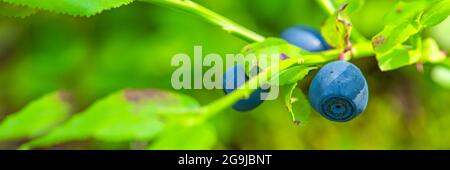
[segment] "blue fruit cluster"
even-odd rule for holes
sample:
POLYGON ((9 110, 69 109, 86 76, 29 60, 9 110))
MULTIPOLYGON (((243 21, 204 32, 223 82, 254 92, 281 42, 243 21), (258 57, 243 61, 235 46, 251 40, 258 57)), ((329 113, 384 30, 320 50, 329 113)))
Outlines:
MULTIPOLYGON (((344 122, 351 120, 364 111, 368 102, 368 86, 366 81, 360 70, 354 65, 345 61, 334 61, 324 66, 317 74, 312 81, 309 90, 308 98, 313 108, 322 115, 328 119, 333 121, 344 122)), ((301 26, 297 26, 286 29, 280 36, 290 43, 310 52, 318 52, 326 50, 330 48, 320 33, 312 28, 301 26)), ((230 93, 244 84, 249 78, 246 74, 243 66, 239 64, 227 70, 224 76, 223 81, 224 90, 225 94, 230 93)), ((265 91, 259 88, 246 99, 242 99, 233 105, 233 108, 238 111, 248 111, 253 109, 260 105, 263 101, 260 94, 265 91)))
POLYGON ((322 36, 321 33, 314 29, 309 27, 303 26, 295 26, 287 29, 282 32, 280 36, 282 38, 291 44, 292 44, 305 50, 312 52, 318 52, 330 49, 329 45, 327 44, 325 40, 322 36))
POLYGON ((324 66, 313 79, 309 89, 309 101, 315 110, 330 120, 341 122, 349 121, 365 110, 368 102, 368 86, 366 81, 360 70, 354 65, 345 61, 334 61, 324 66))
MULTIPOLYGON (((223 85, 224 93, 226 94, 230 93, 235 90, 241 86, 246 82, 250 79, 249 78, 246 74, 243 65, 239 64, 237 64, 226 71, 223 77, 223 85)), ((258 87, 258 89, 253 92, 248 98, 239 100, 239 101, 232 106, 235 110, 240 111, 248 111, 253 109, 260 105, 264 101, 261 97, 261 93, 266 91, 258 87)))

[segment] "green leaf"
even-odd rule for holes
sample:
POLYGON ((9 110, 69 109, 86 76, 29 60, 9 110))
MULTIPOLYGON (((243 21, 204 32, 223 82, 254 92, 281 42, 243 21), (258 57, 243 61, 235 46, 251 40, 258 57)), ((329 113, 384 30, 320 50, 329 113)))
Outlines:
MULTIPOLYGON (((338 21, 337 16, 339 14, 334 14, 329 17, 324 23, 321 28, 321 32, 323 36, 329 45, 336 48, 344 48, 346 45, 346 40, 345 42, 348 27, 342 23, 338 21)), ((348 17, 346 17, 346 20, 348 20, 348 17)))
POLYGON ((201 124, 189 127, 186 127, 178 125, 173 125, 165 129, 161 135, 156 138, 154 142, 152 142, 148 149, 155 150, 200 150, 211 149, 215 144, 217 139, 217 135, 214 127, 207 124, 201 124))
POLYGON ((449 15, 450 13, 450 0, 443 0, 437 3, 436 3, 424 13, 421 19, 421 23, 423 26, 424 27, 430 27, 438 24, 445 20, 449 15))
POLYGON ((276 85, 281 86, 295 83, 301 80, 312 70, 318 69, 315 67, 303 65, 297 65, 299 66, 294 66, 290 68, 284 70, 279 73, 272 78, 272 85, 276 85))
POLYGON ((119 7, 133 2, 133 0, 1 0, 1 1, 12 4, 17 5, 26 6, 33 9, 45 10, 53 12, 72 15, 77 16, 91 16, 99 13, 105 10, 110 10, 108 9, 119 7))
POLYGON ((298 125, 307 123, 309 119, 311 111, 311 106, 303 92, 297 88, 297 83, 292 83, 294 84, 287 85, 283 87, 283 97, 285 105, 287 109, 291 116, 293 122, 298 125))
POLYGON ((0 16, 12 17, 16 17, 23 18, 31 15, 36 13, 37 11, 37 10, 21 6, 18 6, 5 3, 0 2, 0 16))
POLYGON ((392 11, 385 16, 386 25, 383 30, 372 39, 373 46, 375 51, 378 55, 384 55, 390 50, 401 44, 407 40, 412 36, 417 34, 424 28, 435 25, 441 22, 447 18, 450 12, 450 0, 418 0, 414 1, 400 1, 392 11))
POLYGON ((421 55, 421 51, 415 50, 409 50, 401 45, 400 45, 386 53, 377 55, 378 64, 381 70, 384 71, 388 71, 393 70, 398 68, 416 63, 420 60, 421 55))
POLYGON ((437 63, 442 61, 445 60, 446 56, 445 55, 440 49, 437 43, 434 39, 430 38, 428 38, 423 41, 422 57, 422 61, 424 62, 437 63))
POLYGON ((0 123, 0 141, 15 140, 25 138, 33 138, 43 134, 49 131, 53 127, 64 121, 69 115, 71 110, 71 105, 68 101, 68 93, 59 91, 49 94, 31 103, 18 112, 10 115, 4 120, 0 123))
POLYGON ((352 32, 352 28, 350 19, 350 15, 358 10, 364 5, 365 1, 363 0, 348 0, 341 2, 334 2, 339 4, 339 9, 325 21, 321 28, 321 32, 328 44, 336 48, 346 48, 348 45, 348 41, 352 32))
POLYGON ((383 31, 378 34, 372 39, 372 43, 375 51, 378 55, 379 54, 385 53, 406 41, 412 36, 418 33, 422 28, 420 25, 417 21, 404 21, 406 22, 395 23, 397 24, 387 25, 383 30, 383 31))
MULTIPOLYGON (((254 55, 254 59, 258 61, 264 57, 268 57, 266 67, 271 67, 272 63, 271 57, 278 60, 279 59, 283 60, 288 59, 298 58, 306 51, 304 51, 297 47, 288 43, 288 42, 282 39, 269 37, 264 40, 265 41, 255 43, 245 46, 242 50, 242 54, 247 57, 248 56, 254 55)), ((255 63, 251 61, 246 61, 246 71, 249 75, 252 65, 249 66, 247 65, 255 63)), ((260 68, 263 69, 265 68, 260 68)))
POLYGON ((410 2, 403 1, 399 1, 393 9, 388 13, 386 15, 384 18, 384 21, 386 25, 391 25, 396 23, 405 22, 409 22, 417 20, 421 16, 423 12, 430 4, 430 2, 422 0, 417 0, 419 1, 408 1, 410 2))
POLYGON ((364 5, 365 4, 365 0, 334 0, 335 7, 339 8, 343 6, 341 5, 347 4, 344 11, 347 15, 350 15, 356 12, 361 9, 364 5))
POLYGON ((287 58, 295 57, 299 57, 302 51, 301 49, 295 46, 290 44, 286 41, 282 39, 278 38, 270 37, 264 40, 264 41, 251 44, 250 44, 246 46, 242 49, 242 53, 245 55, 254 54, 258 56, 259 55, 275 55, 281 57, 281 53, 287 55, 282 57, 289 57, 287 58))
POLYGON ((53 130, 45 136, 36 139, 22 146, 22 149, 41 147, 45 147, 69 141, 92 139, 109 142, 146 141, 151 139, 159 133, 163 128, 165 123, 163 119, 165 115, 194 114, 198 111, 199 105, 195 100, 187 96, 165 91, 155 90, 125 90, 109 96, 104 99, 97 102, 85 111, 74 116, 64 124, 53 130))

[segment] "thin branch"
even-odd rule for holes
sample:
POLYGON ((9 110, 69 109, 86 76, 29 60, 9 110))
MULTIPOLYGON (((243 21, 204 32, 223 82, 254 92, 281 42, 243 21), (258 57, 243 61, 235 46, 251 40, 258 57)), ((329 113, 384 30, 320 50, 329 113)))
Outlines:
POLYGON ((224 30, 229 33, 238 37, 248 42, 261 42, 266 38, 234 22, 227 18, 208 9, 190 0, 141 0, 143 1, 173 8, 178 9, 197 16, 215 25, 220 26, 224 30))

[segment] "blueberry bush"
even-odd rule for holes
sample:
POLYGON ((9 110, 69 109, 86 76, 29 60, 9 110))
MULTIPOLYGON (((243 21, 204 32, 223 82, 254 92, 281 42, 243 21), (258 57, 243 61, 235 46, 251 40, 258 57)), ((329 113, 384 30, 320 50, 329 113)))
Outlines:
MULTIPOLYGON (((230 113, 229 108, 243 112, 264 106, 259 94, 271 88, 248 89, 246 85, 257 82, 258 78, 269 78, 273 67, 262 68, 253 77, 239 65, 229 68, 223 76, 224 95, 214 100, 191 97, 192 92, 186 91, 182 93, 168 90, 161 90, 169 76, 160 73, 169 71, 157 66, 168 62, 167 57, 157 56, 148 57, 144 54, 162 48, 168 52, 162 52, 157 55, 172 55, 180 44, 163 41, 164 37, 178 34, 188 41, 197 41, 205 26, 190 29, 167 27, 132 25, 148 22, 147 18, 128 23, 129 16, 120 8, 131 8, 129 4, 151 4, 153 10, 173 17, 169 19, 153 18, 155 23, 188 26, 182 16, 189 15, 197 20, 203 20, 210 24, 244 41, 225 48, 219 42, 229 37, 221 35, 211 41, 212 46, 232 51, 239 47, 242 54, 278 54, 282 60, 278 63, 279 71, 274 75, 280 80, 269 85, 281 87, 280 104, 265 101, 268 105, 284 105, 277 108, 278 112, 286 112, 290 119, 281 121, 279 125, 289 122, 289 126, 282 126, 267 129, 275 140, 290 139, 291 128, 300 129, 316 124, 310 120, 313 110, 329 120, 321 129, 329 134, 328 139, 336 139, 333 126, 352 128, 341 122, 352 123, 353 119, 366 116, 365 111, 372 103, 384 106, 371 119, 379 121, 380 133, 394 135, 399 132, 382 129, 395 126, 396 121, 381 117, 399 117, 388 113, 395 112, 386 108, 390 102, 375 98, 372 102, 372 88, 368 82, 384 83, 364 76, 366 68, 359 68, 351 62, 365 58, 374 58, 380 71, 389 76, 413 65, 415 74, 429 74, 430 79, 444 87, 449 87, 450 59, 439 41, 426 32, 446 20, 450 12, 450 0, 411 0, 389 1, 389 9, 380 10, 377 15, 383 16, 376 26, 355 25, 354 21, 364 20, 365 14, 377 9, 376 2, 368 0, 321 0, 298 2, 320 8, 319 14, 308 11, 304 12, 314 17, 308 21, 310 25, 297 23, 290 26, 280 23, 291 20, 288 15, 275 16, 273 11, 282 12, 286 7, 284 3, 276 1, 248 1, 241 3, 260 14, 254 20, 271 20, 259 26, 273 26, 279 33, 267 37, 213 11, 214 5, 208 8, 189 0, 0 0, 0 16, 21 21, 33 18, 40 28, 30 34, 36 42, 25 44, 22 48, 34 47, 27 62, 13 66, 27 71, 23 74, 12 67, 9 75, 24 87, 11 86, 8 91, 19 101, 23 101, 21 88, 48 89, 57 89, 59 84, 51 84, 45 77, 56 77, 60 74, 84 74, 80 88, 70 85, 73 80, 70 76, 63 79, 70 86, 91 94, 76 94, 63 90, 54 91, 28 104, 14 113, 5 116, 0 123, 0 142, 13 142, 14 147, 20 149, 37 149, 68 145, 73 142, 90 140, 116 144, 127 143, 126 149, 201 149, 222 148, 217 143, 225 142, 223 136, 233 136, 222 127, 236 126, 246 128, 239 119, 246 119, 245 114, 234 114, 232 118, 223 118, 224 122, 217 122, 212 119, 230 113), (148 79, 146 72, 155 72, 153 78, 155 89, 141 89, 148 86, 125 79, 115 79, 109 75, 127 75, 126 71, 136 79, 148 79), (142 35, 150 28, 156 28, 158 34, 149 37, 160 41, 148 41, 142 35), (70 16, 71 23, 54 26, 50 22, 68 22, 56 17, 60 15, 70 16), (90 95, 91 103, 76 103, 77 98, 90 95), (112 55, 129 55, 138 56, 139 61, 125 57, 110 59, 112 55), (79 27, 90 23, 96 23, 100 30, 90 31, 91 27, 79 27), (90 47, 83 43, 93 37, 98 37, 106 41, 91 41, 90 47), (366 30, 375 27, 379 28, 378 34, 368 35, 366 30), (182 13, 167 13, 165 7, 176 9, 182 13), (66 68, 90 68, 83 72, 77 72, 66 68), (103 13, 120 11, 107 19, 103 13), (309 90, 301 90, 306 81, 309 90), (88 48, 99 48, 95 54, 88 48), (136 35, 124 30, 132 28, 136 35), (98 56, 94 58, 81 58, 81 56, 98 56), (119 86, 114 86, 114 82, 124 82, 119 86), (38 86, 32 82, 45 81, 38 86), (87 36, 68 36, 73 33, 87 36), (44 14, 48 19, 36 17, 44 14), (110 95, 105 93, 119 89, 110 95), (49 39, 41 35, 52 35, 49 39), (147 63, 153 63, 149 69, 147 63), (244 75, 242 81, 238 75, 244 75)), ((435 121, 443 123, 429 125, 422 133, 433 137, 450 116, 435 121)), ((450 140, 450 133, 446 139, 431 141, 435 146, 448 147, 445 143, 450 140)), ((342 144, 334 148, 346 148, 356 142, 339 138, 342 144)), ((10 29, 8 35, 14 40, 21 30, 10 29)), ((138 15, 151 12, 142 7, 135 10, 138 15)), ((300 144, 302 148, 321 148, 313 145, 300 144)), ((95 149, 124 148, 106 145, 95 149)), ((258 28, 258 32, 267 33, 269 28, 258 28)), ((417 135, 412 127, 408 132, 410 136, 417 135)), ((216 6, 227 6, 227 2, 217 2, 216 6)), ((432 105, 446 105, 441 101, 435 101, 432 105)), ((359 148, 378 148, 359 145, 359 148)), ((425 126, 422 121, 413 122, 425 126)), ((262 119, 254 118, 257 123, 262 119)), ((393 147, 386 144, 383 148, 393 147)), ((246 138, 245 132, 240 138, 246 138)), ((405 90, 400 86, 398 91, 405 90)))

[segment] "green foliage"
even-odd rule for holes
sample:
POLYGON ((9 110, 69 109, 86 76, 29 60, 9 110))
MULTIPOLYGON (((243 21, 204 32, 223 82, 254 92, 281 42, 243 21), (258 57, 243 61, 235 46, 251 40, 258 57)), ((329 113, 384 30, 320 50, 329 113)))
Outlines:
POLYGON ((290 114, 292 119, 295 124, 304 124, 308 122, 310 116, 311 110, 310 104, 309 103, 306 97, 303 93, 302 91, 297 88, 297 83, 292 83, 294 84, 285 85, 283 88, 283 99, 285 106, 290 114))
POLYGON ((283 70, 278 74, 273 77, 272 78, 273 82, 272 85, 279 85, 277 86, 289 85, 297 82, 302 80, 310 71, 317 69, 317 67, 302 65, 298 65, 300 66, 294 66, 290 68, 283 70))
POLYGON ((12 4, 17 5, 25 6, 29 8, 41 10, 45 10, 53 12, 72 15, 77 16, 91 16, 99 13, 105 10, 108 10, 112 8, 116 8, 133 2, 133 0, 1 0, 4 2, 12 4))
POLYGON ((413 35, 417 34, 422 29, 419 23, 415 21, 407 21, 403 22, 387 25, 382 32, 381 32, 373 38, 373 43, 374 49, 377 54, 381 54, 386 53, 390 50, 406 41, 413 35))
POLYGON ((65 120, 69 115, 72 107, 68 99, 69 95, 65 92, 53 92, 31 103, 25 107, 21 111, 12 114, 4 119, 0 124, 0 141, 5 141, 22 139, 27 138, 33 138, 43 134, 47 132, 54 127, 65 120))
POLYGON ((396 5, 390 12, 386 14, 384 18, 384 22, 386 25, 393 24, 401 22, 409 22, 413 21, 418 20, 423 12, 427 7, 429 4, 429 2, 422 0, 419 0, 415 1, 399 1, 396 5))
POLYGON ((217 139, 217 135, 214 127, 206 123, 192 126, 187 127, 178 125, 172 125, 168 127, 162 132, 160 136, 159 136, 149 145, 148 149, 155 150, 200 150, 211 149, 215 144, 217 139))
POLYGON ((352 15, 353 14, 359 10, 364 6, 365 2, 365 0, 336 0, 339 1, 344 1, 336 3, 340 5, 337 6, 340 7, 345 4, 347 4, 343 12, 348 15, 352 15))
POLYGON ((420 34, 423 29, 437 24, 447 18, 450 12, 449 1, 447 0, 436 0, 426 1, 421 0, 417 1, 400 1, 392 11, 386 15, 386 25, 382 31, 371 39, 379 64, 381 71, 388 71, 419 62, 430 62, 435 63, 444 58, 444 57, 434 40, 427 39, 423 42, 421 41, 420 34), (410 40, 412 48, 402 45, 409 40, 410 40))
POLYGON ((349 39, 352 32, 352 28, 351 24, 350 17, 353 13, 359 10, 364 4, 365 0, 348 0, 341 2, 335 2, 340 5, 335 5, 340 8, 325 21, 321 28, 321 32, 324 37, 328 43, 332 46, 336 48, 345 48, 348 44, 347 40, 349 39))
MULTIPOLYGON (((290 59, 298 59, 302 53, 307 52, 295 46, 290 44, 286 41, 282 39, 278 38, 268 37, 264 41, 251 44, 245 46, 242 50, 242 54, 245 56, 249 56, 253 55, 255 60, 257 61, 264 56, 264 62, 267 62, 265 67, 269 67, 273 64, 272 62, 279 59, 283 60, 290 59), (255 58, 259 56, 260 58, 255 58)), ((247 65, 251 65, 246 67, 246 71, 249 76, 251 71, 253 62, 246 62, 247 65)), ((263 69, 265 68, 260 68, 263 69)))
POLYGON ((336 19, 338 18, 337 14, 334 14, 327 19, 321 28, 322 35, 323 35, 325 39, 332 47, 339 48, 345 47, 346 45, 345 37, 347 36, 347 31, 345 30, 349 28, 348 27, 336 19))
POLYGON ((46 135, 31 141, 22 146, 23 149, 39 147, 45 147, 69 141, 92 139, 113 142, 136 141, 149 140, 156 136, 163 128, 165 123, 163 119, 166 115, 181 114, 194 114, 198 111, 199 105, 196 101, 186 96, 174 93, 156 90, 125 90, 109 96, 104 99, 97 102, 85 111, 74 116, 64 124, 51 131, 46 135))
POLYGON ((401 67, 417 63, 418 62, 420 58, 420 54, 414 53, 414 51, 410 51, 404 47, 400 45, 389 51, 388 52, 380 55, 377 55, 378 64, 381 70, 384 71, 388 71, 400 68, 401 67))
POLYGON ((23 18, 31 15, 36 13, 37 11, 38 10, 28 8, 26 7, 13 5, 5 3, 0 2, 0 16, 12 17, 16 17, 23 18))
POLYGON ((394 9, 385 16, 385 22, 387 25, 400 22, 407 22, 416 21, 420 23, 422 27, 427 28, 436 25, 440 23, 447 18, 450 13, 450 0, 418 0, 416 1, 399 1, 394 9))
POLYGON ((439 2, 437 2, 431 7, 425 11, 420 21, 424 28, 429 27, 430 27, 438 24, 445 20, 449 16, 450 12, 450 0, 443 0, 439 2))
POLYGON ((243 48, 242 53, 245 55, 249 54, 253 54, 257 56, 261 55, 265 55, 269 56, 274 55, 278 55, 285 54, 288 58, 295 57, 293 58, 298 58, 301 53, 301 49, 295 46, 290 44, 286 41, 282 39, 273 37, 268 37, 270 38, 266 38, 263 42, 259 42, 248 45, 243 48))

